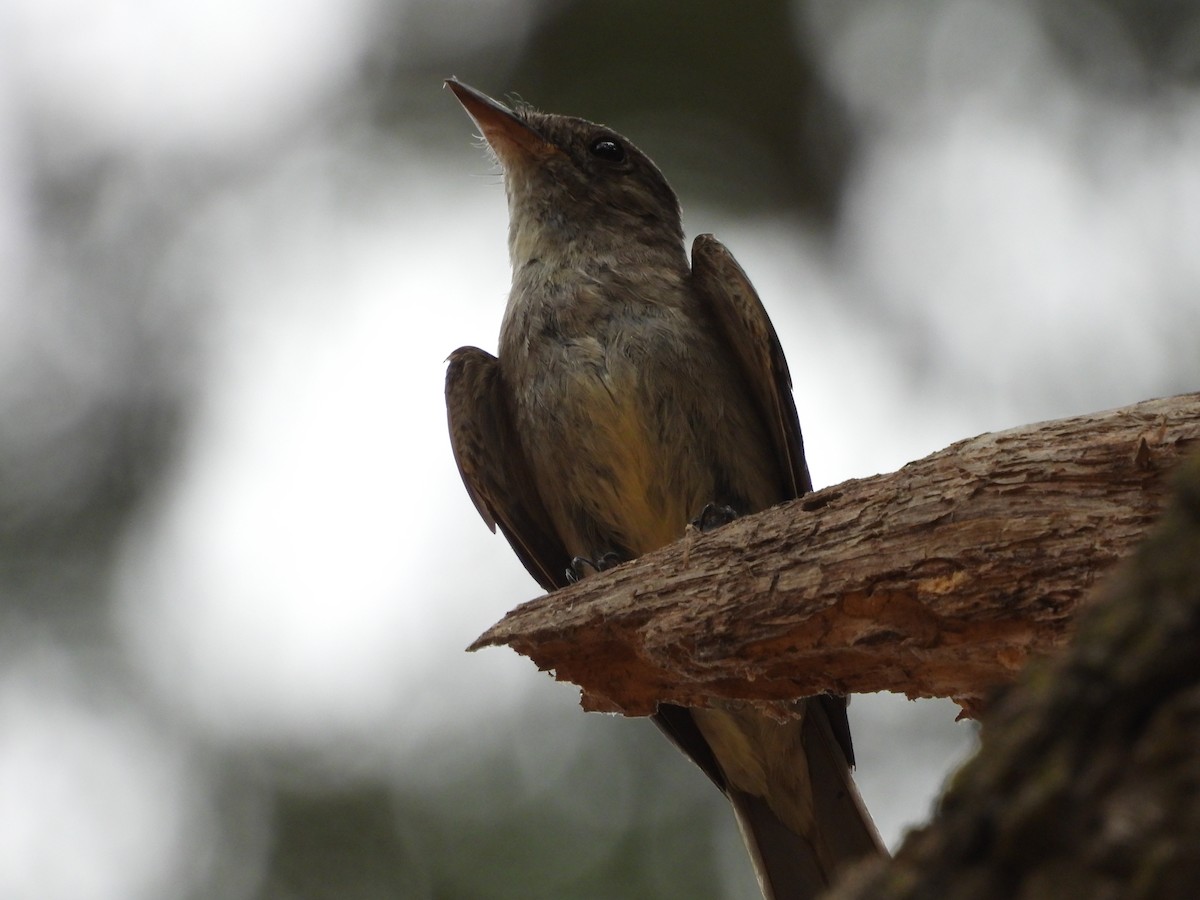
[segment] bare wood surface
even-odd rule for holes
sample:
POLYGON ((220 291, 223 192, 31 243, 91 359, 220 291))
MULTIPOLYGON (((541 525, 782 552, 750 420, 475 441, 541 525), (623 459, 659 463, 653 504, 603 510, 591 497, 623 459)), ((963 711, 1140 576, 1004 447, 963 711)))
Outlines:
POLYGON ((893 859, 873 861, 848 873, 829 896, 841 900, 1031 900, 1035 898, 1145 898, 1189 900, 1200 892, 1200 689, 1200 456, 1182 466, 1174 501, 1131 560, 1121 565, 1079 617, 1079 628, 1065 652, 1031 665, 986 715, 980 751, 954 777, 931 824, 908 835, 893 859))
POLYGON ((827 690, 844 693, 890 690, 914 696, 952 696, 971 714, 993 688, 1011 681, 1028 657, 1060 647, 1069 636, 1075 610, 1095 579, 1134 547, 1166 502, 1166 474, 1190 448, 1200 448, 1200 394, 1188 394, 1095 414, 1041 423, 965 440, 886 475, 845 482, 706 534, 691 534, 669 547, 516 608, 471 646, 509 645, 560 679, 580 685, 585 708, 644 715, 663 702, 700 707, 720 698, 751 700, 783 710, 782 701, 827 690))

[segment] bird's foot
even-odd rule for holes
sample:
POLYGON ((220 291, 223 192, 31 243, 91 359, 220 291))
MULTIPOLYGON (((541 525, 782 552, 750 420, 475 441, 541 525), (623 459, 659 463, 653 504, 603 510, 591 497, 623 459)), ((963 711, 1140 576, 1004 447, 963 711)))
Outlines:
POLYGON ((575 583, 582 579, 588 573, 584 571, 586 567, 598 573, 614 567, 622 561, 617 553, 609 551, 594 560, 588 558, 577 556, 572 559, 570 566, 566 571, 566 576, 569 583, 575 583))
POLYGON ((705 533, 712 531, 733 521, 738 517, 738 512, 729 506, 710 502, 706 504, 697 517, 690 522, 692 526, 705 533))

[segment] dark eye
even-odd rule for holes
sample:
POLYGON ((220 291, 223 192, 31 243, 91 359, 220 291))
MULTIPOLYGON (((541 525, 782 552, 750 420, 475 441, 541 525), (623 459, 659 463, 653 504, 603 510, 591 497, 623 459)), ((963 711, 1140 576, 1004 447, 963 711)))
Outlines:
POLYGON ((625 150, 619 142, 610 137, 600 137, 593 140, 589 147, 589 151, 595 156, 610 162, 622 162, 625 158, 625 150))

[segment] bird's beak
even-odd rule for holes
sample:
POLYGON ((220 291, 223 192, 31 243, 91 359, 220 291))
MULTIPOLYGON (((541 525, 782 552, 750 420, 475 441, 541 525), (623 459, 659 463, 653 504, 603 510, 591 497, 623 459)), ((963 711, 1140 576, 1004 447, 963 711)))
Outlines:
POLYGON ((453 78, 445 80, 445 85, 452 91, 480 130, 482 135, 506 169, 527 161, 542 159, 558 151, 555 147, 507 107, 483 93, 453 78))

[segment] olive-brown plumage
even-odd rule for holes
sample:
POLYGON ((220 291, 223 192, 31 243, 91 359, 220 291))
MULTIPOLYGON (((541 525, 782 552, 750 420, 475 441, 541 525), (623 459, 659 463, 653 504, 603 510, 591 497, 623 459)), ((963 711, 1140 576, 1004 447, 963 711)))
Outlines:
MULTIPOLYGON (((753 287, 729 252, 709 234, 696 238, 688 265, 677 198, 655 165, 622 135, 584 120, 506 107, 453 79, 447 83, 479 127, 504 170, 510 216, 509 245, 514 280, 500 333, 498 358, 476 348, 460 348, 450 358, 446 389, 452 447, 469 494, 489 527, 499 526, 530 573, 548 591, 565 585, 572 559, 630 559, 677 539, 709 503, 753 513, 811 490, 789 373, 777 336, 753 287)), ((663 706, 655 721, 731 798, 767 898, 803 898, 822 890, 846 862, 883 849, 849 775, 853 759, 843 698, 823 697, 797 701, 798 720, 782 724, 738 704, 702 710, 663 706)))

